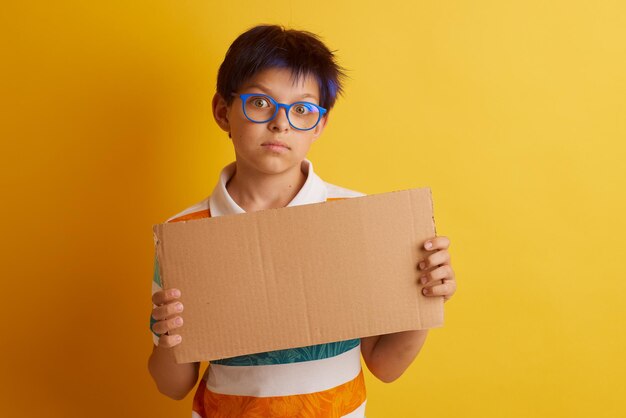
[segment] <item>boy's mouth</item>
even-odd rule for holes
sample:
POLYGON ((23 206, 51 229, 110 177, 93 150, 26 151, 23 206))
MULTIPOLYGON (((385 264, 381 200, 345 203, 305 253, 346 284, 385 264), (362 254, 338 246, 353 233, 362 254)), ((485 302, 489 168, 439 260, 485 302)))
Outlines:
POLYGON ((270 141, 262 143, 262 146, 266 146, 272 149, 277 149, 284 148, 290 150, 290 146, 289 148, 286 144, 279 141, 270 141))

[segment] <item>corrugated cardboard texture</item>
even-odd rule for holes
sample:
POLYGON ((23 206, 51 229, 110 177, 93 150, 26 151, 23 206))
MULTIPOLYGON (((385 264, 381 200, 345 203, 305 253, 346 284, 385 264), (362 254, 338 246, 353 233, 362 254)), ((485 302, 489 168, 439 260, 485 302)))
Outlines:
POLYGON ((202 361, 409 330, 430 328, 443 325, 443 299, 422 296, 417 262, 428 254, 420 248, 426 239, 435 236, 430 188, 423 188, 307 205, 190 221, 155 225, 154 230, 163 288, 178 287, 182 293, 184 325, 178 331, 183 338, 181 344, 174 348, 177 362, 202 361))

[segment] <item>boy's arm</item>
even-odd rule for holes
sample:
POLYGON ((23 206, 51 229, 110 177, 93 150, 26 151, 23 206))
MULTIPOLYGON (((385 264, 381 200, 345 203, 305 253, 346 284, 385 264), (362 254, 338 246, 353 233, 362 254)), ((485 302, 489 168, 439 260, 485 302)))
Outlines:
MULTIPOLYGON (((361 338, 361 351, 368 369, 378 378, 384 382, 389 383, 401 376, 418 354, 426 340, 428 330, 413 330, 371 337, 361 338)), ((424 243, 424 250, 435 251, 417 264, 422 273, 421 282, 423 286, 422 293, 428 297, 443 297, 444 302, 450 299, 456 290, 455 274, 451 266, 449 254, 447 250, 450 245, 450 240, 446 237, 434 237, 424 243)))
POLYGON ((180 400, 184 398, 194 387, 198 379, 200 362, 177 364, 171 349, 159 346, 153 346, 153 350, 149 358, 148 367, 151 375, 161 393, 173 399, 180 400))
POLYGON ((390 383, 400 377, 409 366, 418 354, 422 347, 428 334, 428 330, 414 330, 376 336, 361 338, 361 351, 365 362, 368 368, 377 378, 386 383, 390 383))
POLYGON ((183 320, 180 315, 183 311, 183 305, 178 299, 182 296, 179 289, 162 289, 153 292, 152 301, 155 306, 151 315, 151 328, 155 337, 153 349, 148 362, 148 369, 160 392, 169 397, 178 400, 183 399, 194 387, 198 379, 200 362, 177 364, 171 348, 181 343, 181 336, 176 333, 177 328, 183 325, 183 320))

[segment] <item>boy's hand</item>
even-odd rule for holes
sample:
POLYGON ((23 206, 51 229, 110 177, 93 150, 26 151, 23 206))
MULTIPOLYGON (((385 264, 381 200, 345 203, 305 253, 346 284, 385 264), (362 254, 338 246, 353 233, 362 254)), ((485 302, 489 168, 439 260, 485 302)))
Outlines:
POLYGON ((178 300, 181 294, 180 290, 176 289, 167 289, 156 292, 152 297, 152 301, 156 306, 152 311, 152 317, 158 321, 153 323, 152 328, 153 332, 159 335, 159 346, 168 348, 177 345, 181 342, 182 337, 176 334, 172 335, 168 333, 183 325, 183 319, 177 314, 183 311, 183 305, 178 300))
POLYGON ((444 296, 444 302, 450 299, 455 292, 457 287, 455 279, 455 275, 450 262, 450 255, 447 250, 450 245, 450 240, 446 237, 441 236, 427 240, 424 244, 424 248, 429 251, 435 251, 417 264, 418 268, 422 273, 419 280, 423 287, 422 291, 425 296, 444 296))

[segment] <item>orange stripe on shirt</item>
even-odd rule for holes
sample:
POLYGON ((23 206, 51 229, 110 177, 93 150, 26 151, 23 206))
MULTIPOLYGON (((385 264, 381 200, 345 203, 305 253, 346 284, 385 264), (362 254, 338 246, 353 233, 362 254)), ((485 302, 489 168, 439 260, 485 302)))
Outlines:
POLYGON ((200 417, 205 418, 207 417, 204 406, 204 400, 205 394, 208 390, 206 386, 207 383, 204 377, 199 381, 200 382, 194 395, 192 406, 192 411, 197 413, 200 417))
POLYGON ((210 209, 207 209, 199 211, 195 212, 184 215, 171 220, 170 223, 172 222, 176 222, 194 220, 206 218, 211 218, 210 209))
MULTIPOLYGON (((278 397, 262 397, 227 395, 214 393, 204 387, 197 392, 193 403, 193 410, 206 418, 233 418, 237 417, 256 418, 279 417, 324 418, 338 418, 351 412, 358 408, 366 400, 366 391, 362 370, 355 379, 331 389, 315 393, 278 397), (205 401, 201 403, 198 395, 201 391, 205 401)), ((201 379, 201 385, 206 385, 205 381, 201 379)))

